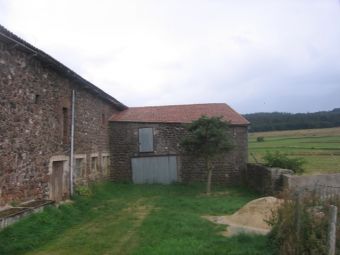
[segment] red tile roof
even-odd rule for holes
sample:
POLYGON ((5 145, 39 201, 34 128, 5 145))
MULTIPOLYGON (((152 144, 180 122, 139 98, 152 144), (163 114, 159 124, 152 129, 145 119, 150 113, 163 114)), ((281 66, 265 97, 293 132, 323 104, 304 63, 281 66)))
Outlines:
POLYGON ((248 125, 249 123, 247 120, 226 104, 222 103, 216 103, 212 104, 203 104, 181 105, 158 106, 138 107, 132 107, 120 112, 115 114, 111 117, 110 121, 127 122, 141 122, 164 123, 189 123, 199 118, 203 115, 210 117, 223 117, 224 120, 229 121, 233 125, 248 125))

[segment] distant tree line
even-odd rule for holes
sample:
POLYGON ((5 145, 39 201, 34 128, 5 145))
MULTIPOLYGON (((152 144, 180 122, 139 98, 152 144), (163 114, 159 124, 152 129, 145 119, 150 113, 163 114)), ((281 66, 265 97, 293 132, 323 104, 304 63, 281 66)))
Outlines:
POLYGON ((323 111, 311 113, 296 113, 296 114, 280 112, 265 113, 261 112, 262 113, 243 114, 244 117, 251 122, 250 132, 269 131, 284 130, 309 129, 320 128, 325 128, 336 127, 340 126, 340 108, 336 108, 330 111, 323 111))

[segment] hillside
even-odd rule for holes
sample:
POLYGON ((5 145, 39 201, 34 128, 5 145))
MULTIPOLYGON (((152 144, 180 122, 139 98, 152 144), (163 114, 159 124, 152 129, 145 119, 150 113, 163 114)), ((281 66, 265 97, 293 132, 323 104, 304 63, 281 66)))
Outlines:
POLYGON ((336 108, 330 111, 323 111, 311 113, 296 113, 296 114, 280 112, 264 113, 265 112, 258 113, 246 114, 242 115, 251 122, 250 132, 268 131, 289 130, 305 129, 324 128, 336 127, 340 126, 340 108, 336 108))
POLYGON ((335 128, 331 128, 296 130, 264 132, 254 132, 249 134, 249 161, 252 163, 259 162, 263 162, 263 156, 268 152, 272 152, 279 151, 291 157, 301 157, 307 162, 304 166, 305 174, 336 173, 340 173, 340 127, 335 128), (263 142, 258 142, 256 137, 262 137, 264 138, 263 142))

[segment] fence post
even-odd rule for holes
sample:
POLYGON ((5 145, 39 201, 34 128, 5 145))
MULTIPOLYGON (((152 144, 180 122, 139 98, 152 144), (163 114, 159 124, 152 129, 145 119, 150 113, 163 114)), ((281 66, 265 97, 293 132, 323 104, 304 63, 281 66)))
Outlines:
POLYGON ((337 213, 337 207, 332 205, 330 207, 329 227, 328 246, 328 255, 335 255, 336 243, 336 231, 337 213))
POLYGON ((299 254, 300 247, 300 243, 301 227, 301 194, 300 192, 296 192, 295 203, 295 218, 296 236, 296 240, 297 246, 296 254, 299 254))

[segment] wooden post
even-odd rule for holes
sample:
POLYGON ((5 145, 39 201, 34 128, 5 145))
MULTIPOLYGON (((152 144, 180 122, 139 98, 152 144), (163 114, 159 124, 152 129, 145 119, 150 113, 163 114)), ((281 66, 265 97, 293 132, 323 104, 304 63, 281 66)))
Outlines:
POLYGON ((296 250, 296 254, 299 254, 300 247, 300 243, 301 227, 301 209, 302 211, 301 202, 301 196, 300 192, 296 192, 296 196, 295 211, 295 218, 296 236, 296 244, 297 242, 296 250))
POLYGON ((337 207, 332 205, 330 207, 329 223, 329 227, 328 246, 328 255, 335 255, 336 243, 336 231, 337 213, 337 207))

